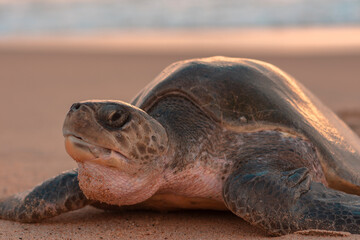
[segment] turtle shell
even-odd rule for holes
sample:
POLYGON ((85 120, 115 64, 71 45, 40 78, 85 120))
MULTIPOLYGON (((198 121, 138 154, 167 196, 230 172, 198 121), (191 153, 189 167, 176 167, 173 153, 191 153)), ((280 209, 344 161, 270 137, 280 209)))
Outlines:
POLYGON ((294 130, 304 135, 313 142, 320 154, 321 163, 330 187, 352 193, 360 194, 360 139, 350 128, 296 80, 275 66, 261 61, 245 59, 218 57, 198 59, 176 62, 165 69, 133 99, 132 104, 147 111, 157 102, 165 97, 182 95, 195 103, 216 121, 225 127, 230 126, 236 127, 248 124, 267 124, 280 125, 294 130))

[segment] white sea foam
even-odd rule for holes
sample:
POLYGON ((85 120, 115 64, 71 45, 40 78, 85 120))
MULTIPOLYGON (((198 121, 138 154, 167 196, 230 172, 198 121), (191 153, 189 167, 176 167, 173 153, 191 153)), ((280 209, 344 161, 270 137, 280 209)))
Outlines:
POLYGON ((191 28, 206 27, 210 28, 223 27, 247 27, 270 26, 289 26, 349 24, 354 25, 360 24, 360 0, 224 0, 220 1, 216 0, 105 0, 27 0, 20 1, 8 0, 0 0, 0 35, 45 33, 82 32, 126 29, 133 28, 137 29, 148 28, 191 28))

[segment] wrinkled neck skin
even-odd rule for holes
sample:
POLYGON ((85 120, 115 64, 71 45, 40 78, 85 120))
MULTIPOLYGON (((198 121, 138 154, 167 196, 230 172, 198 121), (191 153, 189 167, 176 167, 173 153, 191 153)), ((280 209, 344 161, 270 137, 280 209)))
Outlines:
POLYGON ((222 202, 222 187, 225 180, 229 174, 233 164, 232 160, 227 160, 225 150, 223 149, 224 135, 223 131, 217 123, 204 114, 202 110, 189 101, 179 97, 174 97, 160 101, 147 112, 163 125, 167 131, 169 142, 169 147, 167 155, 162 179, 162 183, 158 190, 157 194, 173 194, 190 198, 197 198, 212 199, 216 201, 222 202))
POLYGON ((159 171, 151 174, 144 174, 135 177, 126 173, 121 172, 116 169, 90 162, 84 162, 82 163, 78 163, 79 181, 80 188, 82 189, 87 198, 104 202, 109 204, 121 206, 124 205, 132 205, 144 201, 152 196, 160 187, 162 183, 159 171))
MULTIPOLYGON (((169 160, 165 168, 162 181, 163 182, 158 191, 159 194, 170 193, 190 198, 198 198, 211 199, 222 202, 222 190, 224 182, 230 173, 234 162, 226 159, 226 152, 223 157, 216 153, 216 147, 212 144, 221 142, 210 142, 210 138, 200 138, 194 145, 177 149, 174 146, 180 147, 178 143, 173 143, 169 160)), ((218 135, 215 139, 219 140, 218 135)))

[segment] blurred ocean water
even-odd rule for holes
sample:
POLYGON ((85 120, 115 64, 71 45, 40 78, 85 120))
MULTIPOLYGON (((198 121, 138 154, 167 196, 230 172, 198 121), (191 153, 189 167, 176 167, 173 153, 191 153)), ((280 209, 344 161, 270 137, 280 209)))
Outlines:
POLYGON ((0 35, 34 34, 69 33, 82 33, 110 30, 162 28, 170 29, 177 28, 215 28, 283 26, 301 26, 360 25, 360 0, 21 0, 0 0, 0 35))

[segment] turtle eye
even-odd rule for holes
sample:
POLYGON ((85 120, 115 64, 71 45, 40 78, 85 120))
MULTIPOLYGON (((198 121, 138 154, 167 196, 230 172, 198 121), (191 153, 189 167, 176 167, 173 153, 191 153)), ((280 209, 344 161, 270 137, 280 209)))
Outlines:
POLYGON ((109 126, 114 127, 112 128, 117 128, 121 127, 126 123, 129 116, 128 112, 125 112, 117 110, 110 113, 108 117, 108 122, 109 126))
POLYGON ((112 112, 109 117, 110 119, 110 121, 114 122, 120 119, 122 115, 117 111, 113 112, 112 112))
POLYGON ((105 127, 111 129, 117 129, 122 127, 125 123, 129 121, 130 115, 128 111, 121 106, 112 104, 110 105, 106 105, 102 107, 99 111, 99 122, 105 127))

